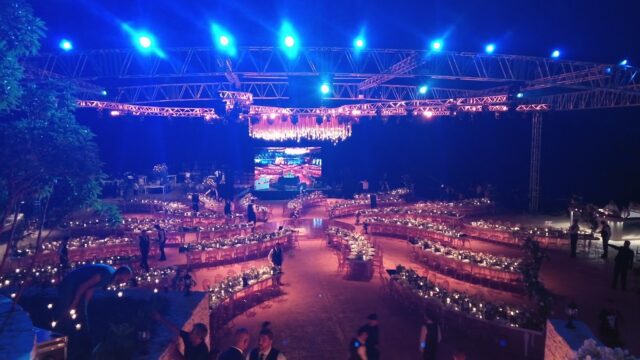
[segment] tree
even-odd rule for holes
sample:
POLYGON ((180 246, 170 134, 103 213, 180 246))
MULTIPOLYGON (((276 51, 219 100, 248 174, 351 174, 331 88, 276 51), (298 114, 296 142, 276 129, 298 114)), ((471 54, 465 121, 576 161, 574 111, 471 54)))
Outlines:
MULTIPOLYGON (((14 87, 11 96, 18 100, 0 118, 0 139, 3 144, 0 148, 0 193, 0 232, 7 217, 11 213, 17 214, 19 203, 39 200, 43 207, 38 220, 39 225, 35 261, 42 241, 42 229, 46 226, 51 229, 65 221, 70 214, 81 209, 93 209, 116 216, 111 208, 102 204, 98 197, 101 191, 100 182, 103 176, 93 133, 87 128, 78 124, 75 118, 76 99, 74 86, 68 82, 57 80, 40 81, 26 76, 20 82, 19 89, 14 87)), ((0 30, 11 39, 18 39, 8 45, 20 54, 30 54, 39 48, 38 30, 45 29, 41 21, 32 15, 31 8, 21 0, 12 0, 3 12, 15 17, 7 22, 19 28, 6 29, 0 25, 0 30), (26 42, 21 44, 18 40, 26 42)), ((9 245, 0 264, 0 272, 7 257, 9 245)))
POLYGON ((40 39, 44 37, 45 26, 43 22, 33 14, 32 8, 22 0, 3 1, 3 5, 0 9, 0 52, 0 60, 0 114, 5 113, 18 106, 22 93, 22 82, 24 75, 24 69, 20 62, 21 58, 36 54, 40 47, 40 39))

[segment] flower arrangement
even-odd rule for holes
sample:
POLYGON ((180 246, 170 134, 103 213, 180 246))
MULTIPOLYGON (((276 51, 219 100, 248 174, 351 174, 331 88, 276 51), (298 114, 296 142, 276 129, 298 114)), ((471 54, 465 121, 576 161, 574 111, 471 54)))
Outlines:
POLYGON ((334 236, 339 237, 345 241, 350 249, 350 253, 347 258, 354 260, 362 260, 366 261, 371 260, 375 254, 375 249, 369 241, 362 235, 358 233, 349 231, 336 227, 329 227, 327 230, 327 234, 334 236))
POLYGON ((209 301, 210 309, 214 309, 228 299, 234 294, 246 287, 259 281, 267 279, 273 276, 273 269, 268 266, 257 268, 254 267, 242 273, 236 275, 228 276, 219 283, 208 290, 209 296, 209 301))
POLYGON ((546 319, 533 312, 530 312, 522 308, 512 305, 497 304, 472 298, 466 294, 439 287, 425 278, 419 275, 415 270, 398 265, 394 279, 410 289, 412 293, 421 298, 438 302, 441 306, 449 310, 467 315, 468 316, 493 322, 499 325, 517 328, 521 328, 539 331, 543 329, 546 319))
POLYGON ((620 348, 615 348, 615 349, 604 346, 599 346, 594 339, 587 339, 576 353, 572 360, 633 360, 638 359, 629 353, 628 350, 624 350, 620 348))

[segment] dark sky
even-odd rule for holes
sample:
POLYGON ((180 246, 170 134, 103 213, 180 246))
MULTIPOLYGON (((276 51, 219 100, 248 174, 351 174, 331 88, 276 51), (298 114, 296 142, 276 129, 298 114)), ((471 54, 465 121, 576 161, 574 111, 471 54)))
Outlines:
POLYGON ((235 35, 239 45, 273 45, 282 19, 287 19, 295 26, 301 37, 301 44, 309 46, 350 46, 356 33, 365 28, 368 46, 376 48, 423 48, 435 37, 445 37, 446 49, 460 51, 482 51, 484 44, 490 41, 496 42, 499 53, 546 56, 556 47, 563 49, 563 57, 579 60, 615 63, 626 57, 640 64, 640 42, 636 39, 640 31, 640 0, 582 0, 480 1, 326 0, 259 1, 253 0, 199 1, 189 0, 149 0, 107 1, 71 0, 34 0, 37 14, 45 20, 50 31, 47 48, 54 49, 62 35, 72 39, 77 49, 127 47, 131 44, 118 24, 125 22, 137 27, 144 27, 154 33, 161 46, 207 46, 212 43, 208 25, 212 20, 225 26, 235 35))

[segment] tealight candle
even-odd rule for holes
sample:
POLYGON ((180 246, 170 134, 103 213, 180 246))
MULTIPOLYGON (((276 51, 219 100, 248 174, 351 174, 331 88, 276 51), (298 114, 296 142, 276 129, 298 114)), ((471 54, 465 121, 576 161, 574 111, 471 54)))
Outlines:
POLYGON ((75 325, 75 329, 79 331, 81 329, 81 325, 82 324, 78 323, 75 325))

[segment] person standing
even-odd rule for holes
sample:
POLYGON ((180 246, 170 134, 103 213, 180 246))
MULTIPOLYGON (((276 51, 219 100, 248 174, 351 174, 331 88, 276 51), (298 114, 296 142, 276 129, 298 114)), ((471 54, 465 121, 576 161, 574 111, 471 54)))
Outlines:
POLYGON ((62 271, 64 271, 68 269, 69 268, 69 264, 68 247, 69 236, 65 236, 61 242, 60 244, 59 253, 59 264, 62 271))
POLYGON ((197 192, 193 192, 191 197, 192 203, 192 209, 194 213, 194 217, 196 216, 199 211, 199 195, 197 192))
POLYGON ((209 360, 209 350, 205 342, 206 337, 208 333, 208 330, 206 325, 202 323, 197 323, 193 325, 191 332, 187 332, 180 329, 179 327, 165 319, 157 313, 153 313, 156 320, 164 325, 182 339, 184 344, 184 360, 209 360))
POLYGON ((141 268, 148 272, 149 271, 148 258, 149 251, 150 247, 150 241, 149 236, 147 232, 147 230, 143 230, 139 238, 139 246, 141 258, 141 268))
POLYGON ((255 212, 253 200, 248 204, 247 209, 247 220, 255 225, 257 221, 257 217, 255 212))
POLYGON ((579 230, 578 219, 574 219, 572 224, 569 228, 569 233, 571 249, 571 258, 576 258, 577 245, 578 239, 579 230))
POLYGON ((245 360, 243 354, 247 349, 249 345, 250 337, 248 330, 245 328, 239 328, 234 335, 234 344, 228 349, 222 353, 218 356, 218 360, 245 360))
POLYGON ((259 334, 258 347, 254 348, 246 357, 246 360, 286 360, 285 355, 279 350, 273 347, 273 342, 274 334, 269 328, 270 322, 266 322, 262 324, 262 328, 259 334))
POLYGON ((600 233, 602 238, 603 244, 603 253, 601 257, 604 259, 608 259, 608 245, 611 235, 611 229, 607 222, 603 219, 601 222, 601 229, 600 233))
POLYGON ((437 357, 437 352, 438 346, 441 340, 441 333, 439 325, 430 318, 429 316, 425 315, 424 318, 424 322, 421 327, 420 336, 420 348, 422 352, 422 360, 435 360, 437 357))
POLYGON ((228 199, 227 201, 226 199, 223 211, 227 222, 228 224, 231 219, 232 214, 231 203, 228 199))
POLYGON ((83 315, 89 329, 91 324, 88 314, 88 306, 96 289, 105 288, 111 284, 116 285, 127 282, 132 277, 132 272, 130 268, 126 266, 121 267, 117 269, 105 264, 92 264, 77 268, 65 276, 58 287, 57 321, 61 321, 66 320, 70 315, 72 319, 76 316, 83 315))
POLYGON ((166 231, 158 224, 154 226, 157 231, 159 248, 160 252, 160 256, 159 261, 166 261, 165 249, 166 241, 166 231))
POLYGON ((365 345, 367 340, 368 334, 365 328, 361 327, 357 332, 357 336, 350 341, 349 349, 350 355, 349 360, 368 360, 367 356, 366 345, 365 345))
POLYGON ((616 254, 614 266, 613 289, 616 289, 618 280, 618 278, 621 278, 622 290, 626 292, 627 271, 631 269, 633 265, 634 252, 630 248, 630 241, 625 241, 623 246, 619 246, 608 244, 608 246, 618 250, 618 253, 616 254))
POLYGON ((379 333, 378 318, 377 314, 373 313, 367 317, 368 321, 363 327, 367 332, 368 336, 365 344, 367 357, 370 360, 375 360, 380 359, 380 352, 378 348, 379 344, 379 333))
POLYGON ((283 251, 279 241, 277 242, 274 248, 271 249, 268 255, 268 259, 272 265, 275 276, 276 281, 278 285, 283 285, 281 278, 282 274, 283 258, 283 251))

